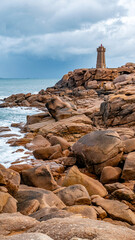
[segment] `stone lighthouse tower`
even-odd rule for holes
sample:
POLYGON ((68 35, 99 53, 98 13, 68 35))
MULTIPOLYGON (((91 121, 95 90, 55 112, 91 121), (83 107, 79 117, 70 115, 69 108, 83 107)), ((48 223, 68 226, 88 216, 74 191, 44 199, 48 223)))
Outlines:
POLYGON ((102 43, 101 46, 97 48, 97 61, 96 68, 106 68, 105 57, 105 53, 106 49, 102 46, 102 43))

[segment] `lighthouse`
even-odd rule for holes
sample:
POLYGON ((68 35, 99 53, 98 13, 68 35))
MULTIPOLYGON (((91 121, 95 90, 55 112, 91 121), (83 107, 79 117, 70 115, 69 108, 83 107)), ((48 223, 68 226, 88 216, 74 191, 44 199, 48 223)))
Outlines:
POLYGON ((106 49, 102 46, 102 43, 101 46, 97 48, 97 61, 96 68, 106 68, 105 57, 105 53, 106 49))

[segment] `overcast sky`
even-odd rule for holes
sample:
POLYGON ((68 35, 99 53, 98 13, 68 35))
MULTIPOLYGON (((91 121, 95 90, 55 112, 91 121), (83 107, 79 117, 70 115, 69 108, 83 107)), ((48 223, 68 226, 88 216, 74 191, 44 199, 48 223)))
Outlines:
POLYGON ((0 4, 0 77, 18 77, 61 78, 63 74, 76 68, 88 68, 95 67, 96 63, 96 48, 102 43, 106 48, 106 61, 107 67, 117 67, 129 62, 135 62, 135 1, 133 0, 79 0, 3 0, 0 4))

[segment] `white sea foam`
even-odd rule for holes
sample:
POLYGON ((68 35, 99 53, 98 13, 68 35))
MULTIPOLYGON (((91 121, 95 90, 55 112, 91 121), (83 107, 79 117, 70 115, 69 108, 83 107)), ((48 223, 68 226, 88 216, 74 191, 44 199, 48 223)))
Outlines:
POLYGON ((36 92, 33 92, 33 94, 38 94, 38 91, 34 91, 36 92))
MULTIPOLYGON (((20 129, 18 128, 11 127, 11 124, 15 122, 26 122, 26 116, 29 115, 35 114, 42 111, 40 111, 35 108, 17 107, 18 108, 14 107, 15 108, 4 108, 0 109, 0 126, 6 127, 4 126, 10 127, 11 131, 5 132, 0 133, 0 135, 7 134, 16 134, 20 136, 19 138, 24 136, 24 134, 20 132, 20 129), (3 117, 1 116, 4 115, 3 117)), ((9 167, 13 161, 14 162, 20 160, 26 156, 25 152, 28 150, 21 146, 19 147, 12 147, 7 144, 8 139, 12 138, 14 137, 0 137, 0 163, 4 165, 5 167, 9 167), (15 152, 19 149, 23 149, 25 151, 21 152, 15 152)), ((29 161, 29 157, 28 157, 27 158, 27 162, 29 161)), ((32 157, 30 157, 30 158, 34 158, 32 157)))
MULTIPOLYGON (((13 94, 22 93, 26 93, 30 92, 35 94, 39 92, 41 89, 45 89, 50 86, 52 86, 59 80, 55 79, 0 79, 0 99, 3 99, 13 94)), ((36 108, 34 109, 26 108, 22 107, 18 107, 16 108, 0 108, 0 126, 6 126, 10 127, 11 131, 12 132, 5 132, 7 135, 7 133, 11 133, 20 134, 19 129, 15 128, 11 128, 11 123, 18 122, 26 122, 26 115, 30 115, 39 112, 36 108)), ((26 156, 23 152, 11 153, 21 148, 21 149, 24 147, 11 147, 5 142, 10 138, 0 138, 0 163, 5 164, 3 165, 8 166, 12 163, 11 162, 15 161, 20 158, 26 156)), ((5 133, 0 133, 3 134, 5 133)))
POLYGON ((0 96, 0 100, 5 100, 3 99, 9 97, 7 96, 0 96))

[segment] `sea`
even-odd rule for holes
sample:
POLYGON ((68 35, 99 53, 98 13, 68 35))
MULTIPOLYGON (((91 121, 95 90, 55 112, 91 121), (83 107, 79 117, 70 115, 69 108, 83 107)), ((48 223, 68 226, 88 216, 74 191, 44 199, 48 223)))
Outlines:
MULTIPOLYGON (((35 114, 41 111, 35 108, 19 107, 8 108, 10 107, 6 108, 0 108, 0 127, 9 127, 11 131, 5 132, 1 132, 0 135, 0 164, 2 164, 6 167, 9 167, 12 163, 19 164, 23 162, 24 164, 26 158, 26 163, 28 163, 31 161, 32 157, 28 155, 27 154, 28 151, 23 147, 12 147, 6 142, 12 138, 14 137, 1 137, 2 135, 9 134, 15 134, 19 135, 18 139, 19 138, 24 136, 24 134, 20 132, 19 128, 10 127, 12 123, 21 123, 19 122, 25 123, 26 121, 26 116, 29 115, 35 114), (19 149, 23 149, 20 152, 19 149)), ((22 93, 30 93, 34 94, 38 93, 41 89, 45 89, 48 87, 54 86, 58 79, 6 79, 2 79, 1 77, 0 82, 0 103, 2 103, 2 99, 3 99, 13 94, 22 93)))

